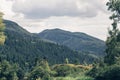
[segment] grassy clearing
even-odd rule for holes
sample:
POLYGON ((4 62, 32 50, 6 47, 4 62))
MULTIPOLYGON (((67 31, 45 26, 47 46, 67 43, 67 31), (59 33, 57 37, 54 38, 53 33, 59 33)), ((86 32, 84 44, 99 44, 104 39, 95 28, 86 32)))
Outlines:
POLYGON ((95 80, 93 78, 85 76, 73 77, 68 77, 70 76, 66 77, 58 77, 53 79, 56 80, 95 80))
POLYGON ((55 77, 54 80, 95 80, 93 78, 85 75, 87 71, 83 71, 85 72, 75 73, 71 74, 65 77, 55 77))
POLYGON ((54 67, 54 69, 58 70, 59 69, 61 70, 59 71, 64 71, 61 73, 65 73, 65 72, 70 71, 68 76, 67 74, 64 78, 64 76, 59 77, 61 76, 56 77, 55 76, 53 80, 94 80, 94 79, 90 77, 85 75, 92 67, 92 65, 86 65, 88 66, 81 65, 67 64, 58 64, 60 65, 55 65, 54 67), (72 69, 75 69, 75 71, 72 71, 72 69), (57 68, 56 69, 55 67, 59 67, 57 68), (70 67, 70 68, 69 69, 69 67, 70 67), (67 70, 68 71, 66 71, 66 70, 67 70))

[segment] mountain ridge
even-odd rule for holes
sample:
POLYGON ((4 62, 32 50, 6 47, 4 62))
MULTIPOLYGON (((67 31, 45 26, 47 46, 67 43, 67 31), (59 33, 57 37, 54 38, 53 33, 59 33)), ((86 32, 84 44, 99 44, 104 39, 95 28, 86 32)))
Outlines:
POLYGON ((105 42, 99 39, 89 35, 85 33, 79 32, 73 32, 62 30, 57 28, 55 29, 48 29, 43 31, 39 33, 38 34, 39 37, 45 39, 50 40, 59 44, 64 45, 74 50, 86 52, 89 52, 98 56, 104 56, 105 54, 105 42))
POLYGON ((50 64, 55 64, 64 63, 64 61, 67 57, 69 59, 70 63, 74 63, 77 59, 80 63, 83 63, 84 61, 88 63, 92 63, 93 61, 97 60, 97 58, 90 56, 92 55, 87 55, 83 53, 71 50, 71 49, 65 46, 60 45, 51 43, 44 41, 35 35, 34 37, 34 35, 30 33, 26 30, 19 26, 17 23, 6 20, 4 22, 6 25, 5 34, 7 37, 4 46, 0 46, 0 58, 4 60, 4 59, 9 60, 7 61, 14 63, 18 63, 24 70, 28 70, 25 68, 30 67, 32 67, 35 63, 36 58, 42 59, 43 57, 47 57, 46 58, 50 64))

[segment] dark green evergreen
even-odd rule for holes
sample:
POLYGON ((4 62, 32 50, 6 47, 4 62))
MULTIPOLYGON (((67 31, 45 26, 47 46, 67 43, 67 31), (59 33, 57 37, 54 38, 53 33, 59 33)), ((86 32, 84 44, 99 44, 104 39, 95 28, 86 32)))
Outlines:
POLYGON ((106 44, 107 48, 106 51, 106 55, 104 59, 104 62, 96 64, 95 65, 91 71, 90 70, 89 75, 94 77, 95 79, 96 80, 120 80, 120 32, 118 28, 118 25, 120 21, 120 0, 109 0, 107 4, 108 8, 108 10, 109 10, 113 13, 111 17, 109 18, 113 20, 112 27, 113 28, 109 30, 109 36, 107 38, 106 44), (101 65, 102 63, 102 67, 101 65))
POLYGON ((114 13, 112 15, 110 18, 112 21, 113 19, 112 28, 113 29, 109 30, 109 35, 106 42, 107 47, 106 52, 107 55, 105 57, 105 63, 107 63, 111 65, 111 64, 115 64, 116 62, 116 58, 119 57, 120 57, 120 32, 118 28, 118 24, 120 20, 120 0, 109 0, 108 4, 107 2, 108 10, 109 10, 114 13))

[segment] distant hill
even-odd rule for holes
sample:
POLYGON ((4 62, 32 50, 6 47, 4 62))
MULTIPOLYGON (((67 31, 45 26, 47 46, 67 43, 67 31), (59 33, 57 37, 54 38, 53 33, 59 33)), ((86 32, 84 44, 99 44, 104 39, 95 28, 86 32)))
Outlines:
POLYGON ((41 38, 52 41, 59 44, 64 45, 74 50, 86 52, 88 52, 92 54, 94 54, 98 56, 104 56, 105 54, 105 42, 101 40, 91 36, 84 33, 78 32, 72 32, 66 31, 59 29, 48 29, 46 30, 45 30, 42 32, 38 34, 40 38, 41 38))
POLYGON ((81 63, 85 62, 84 61, 88 63, 92 63, 92 62, 97 59, 93 56, 84 54, 85 53, 82 53, 72 50, 67 47, 61 45, 61 46, 57 44, 49 43, 48 41, 44 41, 42 40, 34 34, 32 34, 27 31, 21 27, 16 23, 11 21, 5 20, 4 23, 6 24, 6 28, 5 32, 6 36, 7 36, 6 41, 4 46, 0 46, 0 59, 6 59, 11 62, 16 63, 17 63, 24 69, 26 69, 26 67, 31 67, 35 64, 35 60, 38 59, 46 58, 49 62, 51 64, 64 63, 64 61, 67 57, 68 58, 70 63, 74 63, 76 60, 80 62, 81 63))

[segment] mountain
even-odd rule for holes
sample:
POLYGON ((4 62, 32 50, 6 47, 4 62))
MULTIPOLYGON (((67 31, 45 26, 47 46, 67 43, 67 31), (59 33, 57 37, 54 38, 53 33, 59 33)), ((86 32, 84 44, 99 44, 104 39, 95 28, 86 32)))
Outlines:
POLYGON ((64 63, 64 61, 67 57, 68 58, 70 63, 75 63, 77 59, 78 62, 83 63, 84 61, 88 63, 92 63, 94 61, 98 59, 93 56, 89 55, 72 50, 67 47, 60 45, 51 43, 47 41, 44 41, 38 37, 34 34, 30 33, 21 27, 16 23, 11 21, 5 20, 4 23, 6 24, 5 35, 7 36, 6 41, 4 45, 5 46, 0 46, 0 58, 1 60, 6 59, 12 63, 18 63, 20 66, 21 67, 26 70, 29 68, 31 68, 35 63, 36 59, 43 59, 43 58, 47 59, 50 64, 53 64, 64 63))
POLYGON ((78 32, 72 32, 66 31, 59 29, 49 29, 45 30, 42 32, 38 34, 40 38, 52 41, 59 44, 64 45, 74 50, 86 52, 88 52, 92 54, 94 54, 98 56, 104 56, 105 54, 105 42, 101 40, 91 36, 84 33, 78 32))

